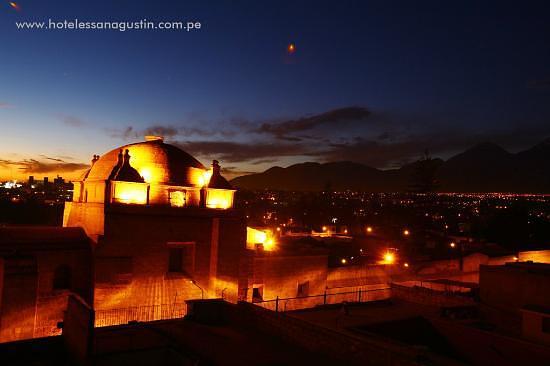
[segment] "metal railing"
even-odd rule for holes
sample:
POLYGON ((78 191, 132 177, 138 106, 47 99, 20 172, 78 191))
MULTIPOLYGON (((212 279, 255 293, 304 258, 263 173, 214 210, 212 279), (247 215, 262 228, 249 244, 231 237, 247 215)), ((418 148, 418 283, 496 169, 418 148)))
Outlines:
POLYGON ((280 312, 310 308, 321 305, 333 304, 337 304, 345 302, 366 302, 389 299, 391 296, 391 287, 384 287, 386 288, 370 289, 368 290, 360 289, 353 291, 349 291, 333 293, 326 291, 322 294, 299 297, 281 298, 278 297, 274 299, 253 302, 254 304, 273 311, 280 312))
POLYGON ((95 327, 101 327, 125 324, 135 321, 143 322, 159 320, 181 318, 185 316, 187 312, 187 307, 186 303, 176 303, 172 304, 164 304, 141 306, 122 308, 95 310, 95 327))

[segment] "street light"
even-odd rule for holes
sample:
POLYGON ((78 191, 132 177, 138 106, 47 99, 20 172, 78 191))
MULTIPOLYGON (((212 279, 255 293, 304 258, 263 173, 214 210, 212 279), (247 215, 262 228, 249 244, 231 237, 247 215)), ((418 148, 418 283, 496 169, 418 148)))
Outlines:
POLYGON ((451 242, 450 245, 451 248, 455 248, 456 246, 457 245, 453 242, 451 242))
POLYGON ((409 230, 407 229, 406 228, 403 232, 403 233, 405 236, 409 236, 410 234, 409 230))
POLYGON ((191 283, 197 287, 201 290, 201 298, 204 299, 204 290, 197 284, 195 280, 191 280, 190 283, 191 283))

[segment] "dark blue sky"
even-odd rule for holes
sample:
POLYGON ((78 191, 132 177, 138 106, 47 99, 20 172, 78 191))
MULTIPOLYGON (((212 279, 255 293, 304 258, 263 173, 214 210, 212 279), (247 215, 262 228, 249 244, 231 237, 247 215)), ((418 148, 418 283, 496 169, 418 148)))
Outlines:
POLYGON ((446 157, 479 142, 494 141, 513 151, 530 146, 550 136, 550 13, 545 3, 459 1, 453 3, 441 1, 146 1, 41 1, 19 1, 19 12, 3 0, 0 5, 0 125, 2 129, 0 145, 0 176, 62 173, 68 175, 96 153, 102 153, 124 143, 136 141, 149 132, 161 134, 207 163, 212 158, 220 158, 222 165, 236 172, 258 171, 274 165, 287 165, 302 161, 354 160, 378 167, 391 167, 417 158, 427 147, 436 156, 446 157), (202 29, 190 32, 150 30, 18 30, 15 21, 75 20, 87 21, 201 21, 202 29), (288 55, 286 48, 289 43, 296 44, 296 52, 288 55))

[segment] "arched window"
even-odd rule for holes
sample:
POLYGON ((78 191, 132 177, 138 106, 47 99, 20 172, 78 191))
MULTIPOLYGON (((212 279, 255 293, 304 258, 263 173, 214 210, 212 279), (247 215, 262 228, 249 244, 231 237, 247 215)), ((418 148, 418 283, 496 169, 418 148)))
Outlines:
POLYGON ((70 289, 71 287, 71 268, 67 265, 60 265, 55 269, 53 283, 53 290, 70 289))

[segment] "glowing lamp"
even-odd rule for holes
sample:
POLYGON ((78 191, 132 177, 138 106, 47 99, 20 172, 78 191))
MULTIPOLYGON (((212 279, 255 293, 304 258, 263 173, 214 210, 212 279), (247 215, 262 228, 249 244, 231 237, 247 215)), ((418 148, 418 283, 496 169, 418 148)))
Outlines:
POLYGON ((406 228, 403 232, 404 237, 405 236, 409 236, 410 235, 410 231, 407 229, 406 228))
POLYGON ((368 226, 366 229, 367 233, 372 233, 373 229, 371 226, 368 226))
POLYGON ((142 168, 139 172, 139 173, 143 178, 146 181, 144 182, 150 183, 152 178, 152 173, 150 169, 146 168, 142 168))
POLYGON ((395 262, 395 258, 394 254, 390 252, 386 252, 384 255, 384 263, 387 264, 393 264, 395 262))
POLYGON ((258 229, 251 227, 247 227, 247 248, 254 249, 257 244, 262 244, 265 251, 272 251, 276 249, 276 243, 275 239, 271 230, 267 229, 258 229))

